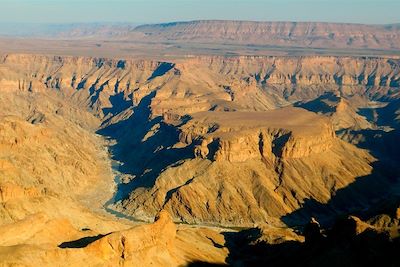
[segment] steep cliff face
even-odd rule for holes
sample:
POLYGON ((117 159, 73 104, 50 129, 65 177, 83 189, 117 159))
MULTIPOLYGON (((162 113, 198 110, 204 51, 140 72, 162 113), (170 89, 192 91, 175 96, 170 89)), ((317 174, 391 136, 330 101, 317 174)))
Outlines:
POLYGON ((0 78, 1 90, 17 90, 41 92, 47 89, 54 89, 83 106, 89 108, 101 117, 111 117, 130 107, 139 103, 143 97, 155 92, 155 96, 152 100, 152 111, 156 116, 166 112, 182 114, 211 110, 266 110, 290 104, 297 101, 313 100, 326 92, 334 92, 344 96, 361 95, 373 100, 383 100, 397 97, 400 80, 400 68, 398 59, 369 58, 301 57, 237 57, 233 58, 211 57, 190 58, 172 63, 135 60, 113 60, 67 57, 53 57, 22 55, 9 55, 4 57, 0 66, 0 78))
POLYGON ((194 83, 200 92, 210 92, 206 103, 212 103, 213 110, 264 110, 271 109, 298 101, 312 100, 328 92, 348 97, 355 95, 364 96, 369 99, 379 100, 398 97, 398 91, 394 88, 399 88, 399 60, 391 59, 365 58, 304 57, 295 58, 285 57, 242 57, 236 58, 203 57, 178 61, 175 67, 180 71, 179 83, 170 94, 167 90, 160 90, 155 99, 161 98, 155 106, 155 111, 168 111, 168 107, 177 103, 181 106, 187 104, 183 101, 173 103, 181 96, 196 97, 196 108, 205 108, 204 97, 189 85, 194 83))
POLYGON ((399 60, 395 59, 370 58, 354 57, 313 57, 236 57, 232 58, 212 57, 201 57, 188 60, 183 64, 182 68, 186 67, 190 68, 190 65, 198 66, 205 66, 214 71, 229 76, 233 74, 242 76, 247 75, 248 78, 253 78, 256 82, 260 82, 272 85, 292 85, 309 86, 318 84, 342 86, 356 86, 358 85, 376 87, 399 87, 399 60))
POLYGON ((133 32, 143 34, 142 39, 195 42, 246 44, 319 47, 362 48, 399 49, 398 43, 400 36, 399 29, 395 27, 354 24, 327 23, 309 22, 261 22, 239 21, 192 21, 152 25, 145 25, 137 27, 133 32))
POLYGON ((4 57, 0 72, 1 76, 0 84, 2 91, 11 90, 16 90, 34 92, 43 92, 47 89, 53 89, 77 103, 87 107, 94 111, 99 115, 113 111, 112 107, 115 105, 120 109, 127 108, 127 104, 131 105, 133 96, 129 96, 136 88, 138 84, 143 83, 148 79, 161 63, 149 61, 131 61, 98 59, 79 57, 52 57, 28 55, 9 55, 4 57), (106 112, 101 110, 109 108, 106 112), (109 96, 118 95, 113 98, 109 96))
POLYGON ((323 152, 331 148, 335 135, 329 122, 320 117, 316 116, 312 113, 305 112, 301 109, 289 108, 264 112, 205 112, 192 114, 193 119, 184 125, 180 137, 180 141, 189 144, 199 144, 194 146, 194 153, 196 157, 205 158, 218 161, 225 160, 232 162, 243 162, 249 159, 258 158, 297 158, 306 157, 311 154, 323 152))

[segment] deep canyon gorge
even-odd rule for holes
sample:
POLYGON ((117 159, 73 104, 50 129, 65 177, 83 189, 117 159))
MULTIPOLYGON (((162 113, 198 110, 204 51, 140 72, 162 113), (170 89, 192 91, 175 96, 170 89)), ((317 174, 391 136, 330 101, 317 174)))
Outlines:
MULTIPOLYGON (((89 266, 153 266, 195 266, 199 264, 244 264, 236 266, 257 266, 278 263, 274 255, 285 255, 281 246, 289 246, 295 260, 299 251, 309 256, 299 262, 300 266, 318 266, 346 254, 341 242, 349 236, 356 246, 367 240, 380 240, 387 253, 397 250, 399 242, 400 198, 399 132, 400 114, 400 59, 395 55, 354 56, 346 55, 181 55, 166 59, 96 57, 76 55, 45 55, 41 53, 4 53, 0 61, 0 266, 17 266, 50 266, 57 261, 62 266, 78 266, 85 260, 89 266), (313 256, 314 250, 305 245, 310 238, 308 228, 311 217, 325 231, 324 236, 310 237, 324 239, 325 258, 313 256)), ((225 23, 225 35, 216 30, 222 26, 213 22, 200 22, 200 26, 192 24, 167 24, 162 31, 159 25, 138 27, 131 35, 141 31, 153 42, 163 39, 203 42, 205 29, 214 28, 212 41, 229 38, 240 43, 254 40, 231 37, 255 28, 255 32, 248 33, 261 43, 267 42, 257 36, 267 32, 292 29, 286 44, 307 45, 310 33, 329 32, 331 24, 271 24, 225 23), (179 27, 178 33, 169 33, 170 27, 179 27)), ((363 47, 397 49, 398 36, 395 27, 385 29, 392 37, 372 32, 348 43, 346 32, 357 26, 336 26, 345 33, 324 36, 339 49, 363 47)), ((315 47, 326 46, 319 38, 315 47)), ((283 38, 281 32, 276 34, 276 40, 283 38)), ((387 256, 388 265, 395 261, 387 256)), ((364 31, 372 31, 366 25, 364 31)))

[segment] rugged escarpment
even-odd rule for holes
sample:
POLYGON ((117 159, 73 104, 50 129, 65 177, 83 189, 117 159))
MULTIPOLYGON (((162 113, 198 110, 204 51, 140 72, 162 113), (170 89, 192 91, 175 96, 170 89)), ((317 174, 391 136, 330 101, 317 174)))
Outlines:
POLYGON ((249 159, 256 158, 297 158, 306 157, 314 153, 321 153, 331 148, 335 138, 333 130, 329 122, 320 117, 316 116, 312 113, 305 112, 301 109, 289 108, 265 112, 205 112, 192 114, 193 119, 184 125, 180 137, 180 141, 189 145, 195 143, 195 156, 202 158, 206 158, 217 161, 222 160, 226 160, 232 162, 243 162, 249 159))
POLYGON ((365 48, 398 49, 398 42, 400 39, 399 29, 395 27, 354 24, 327 23, 311 22, 262 22, 240 21, 193 21, 189 22, 181 22, 139 26, 131 32, 136 33, 142 33, 142 39, 151 40, 197 42, 245 44, 266 45, 296 46, 340 48, 365 48))
POLYGON ((399 55, 400 26, 396 25, 371 25, 336 23, 310 22, 266 22, 244 21, 220 21, 194 21, 165 23, 153 25, 143 25, 135 27, 131 24, 118 24, 102 23, 98 24, 48 25, 13 25, 19 27, 16 31, 6 27, 11 34, 0 39, 1 50, 9 52, 27 52, 57 55, 79 55, 109 57, 130 57, 139 55, 148 58, 183 57, 187 55, 272 55, 395 55, 399 55), (30 32, 27 38, 12 38, 26 31, 30 32))
POLYGON ((214 110, 265 110, 287 105, 300 101, 312 100, 328 92, 332 92, 347 97, 355 95, 362 96, 372 100, 382 100, 398 97, 398 91, 394 88, 399 88, 399 61, 395 59, 361 58, 309 57, 236 57, 232 58, 210 57, 198 57, 176 62, 175 68, 179 71, 179 78, 172 90, 167 86, 162 90, 158 90, 153 102, 153 112, 172 112, 179 113, 180 108, 185 108, 182 112, 190 113, 204 110, 208 108, 214 110), (195 98, 195 107, 187 102, 190 97, 195 98), (190 84, 196 84, 195 89, 190 84), (201 94, 207 92, 208 96, 201 94))
MULTIPOLYGON (((171 62, 162 62, 143 60, 114 60, 77 57, 52 57, 25 55, 8 55, 3 57, 0 66, 0 88, 2 96, 21 95, 21 98, 44 95, 51 92, 56 99, 64 99, 72 105, 21 102, 23 122, 36 131, 43 125, 54 122, 67 113, 73 124, 113 139, 115 143, 111 150, 115 159, 122 163, 120 170, 125 176, 124 181, 119 187, 117 207, 123 212, 144 219, 151 219, 163 208, 169 211, 175 220, 193 223, 213 223, 233 225, 246 225, 266 221, 277 223, 282 216, 294 212, 312 199, 321 205, 327 204, 338 191, 366 176, 375 175, 371 164, 376 160, 368 151, 359 149, 336 138, 333 130, 356 127, 363 129, 371 127, 367 119, 359 110, 372 107, 373 101, 394 102, 399 96, 400 65, 398 59, 349 57, 191 57, 171 62), (329 111, 318 110, 312 101, 318 102, 317 108, 327 104, 329 111), (78 114, 81 108, 89 113, 78 114), (299 108, 280 108, 295 105, 299 108), (329 95, 336 96, 331 102, 329 95), (330 117, 330 121, 320 116, 330 117)), ((327 217, 355 207, 343 205, 338 200, 327 217)), ((367 206, 371 195, 360 194, 354 205, 367 206)), ((377 187, 376 195, 380 195, 388 181, 377 187)), ((86 171, 70 159, 75 171, 86 171)), ((66 133, 72 136, 83 134, 78 131, 66 133)), ((21 187, 29 189, 29 183, 21 187)), ((301 221, 307 218, 295 218, 301 221)))
POLYGON ((201 65, 213 70, 218 73, 223 73, 228 76, 233 73, 238 74, 252 74, 256 82, 260 81, 267 84, 296 85, 307 85, 322 84, 342 86, 353 86, 357 85, 398 87, 398 75, 399 61, 396 59, 391 59, 356 57, 335 57, 311 56, 309 57, 234 57, 230 58, 214 57, 197 57, 185 61, 182 67, 183 69, 186 65, 189 69, 191 65, 199 67, 201 65))
POLYGON ((100 116, 113 116, 139 103, 144 97, 154 93, 152 100, 152 113, 159 115, 165 112, 183 114, 211 110, 265 110, 287 105, 297 101, 313 100, 326 92, 334 92, 344 96, 361 95, 373 100, 385 100, 398 97, 400 74, 399 60, 395 59, 347 57, 342 58, 330 57, 236 57, 232 58, 214 57, 204 57, 190 58, 173 62, 163 62, 140 60, 113 60, 70 57, 53 57, 22 55, 8 55, 3 58, 0 67, 0 82, 2 90, 42 91, 48 89, 55 89, 75 102, 94 111, 100 116))

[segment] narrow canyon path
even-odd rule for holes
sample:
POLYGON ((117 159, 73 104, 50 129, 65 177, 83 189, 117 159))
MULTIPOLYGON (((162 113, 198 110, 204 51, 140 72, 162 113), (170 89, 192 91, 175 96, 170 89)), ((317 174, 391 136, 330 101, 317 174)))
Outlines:
POLYGON ((139 219, 132 216, 130 216, 119 211, 112 206, 116 203, 116 199, 118 199, 118 193, 119 195, 118 187, 122 182, 121 174, 119 170, 121 163, 117 161, 113 160, 111 160, 111 166, 114 177, 115 188, 114 192, 112 196, 109 200, 105 202, 103 208, 104 206, 105 211, 117 218, 121 219, 125 219, 138 223, 147 223, 144 221, 139 219))

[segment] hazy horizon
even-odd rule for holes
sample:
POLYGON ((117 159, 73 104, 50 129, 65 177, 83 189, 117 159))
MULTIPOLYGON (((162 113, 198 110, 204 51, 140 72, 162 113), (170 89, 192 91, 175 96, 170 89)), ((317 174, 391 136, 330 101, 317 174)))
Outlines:
POLYGON ((353 0, 349 1, 341 0, 330 1, 326 0, 223 0, 171 0, 167 1, 157 0, 117 0, 113 1, 97 0, 52 0, 0 0, 1 7, 0 14, 0 24, 59 24, 104 23, 121 23, 144 24, 198 20, 237 20, 262 21, 326 22, 373 24, 394 24, 400 22, 397 11, 400 10, 400 1, 390 0, 353 0))

